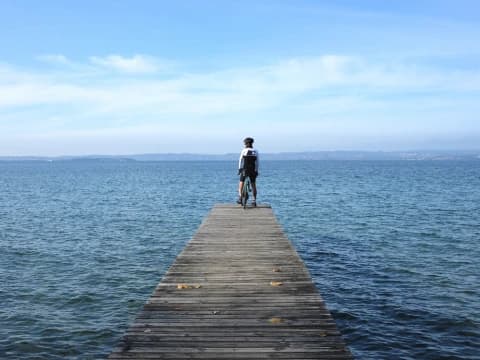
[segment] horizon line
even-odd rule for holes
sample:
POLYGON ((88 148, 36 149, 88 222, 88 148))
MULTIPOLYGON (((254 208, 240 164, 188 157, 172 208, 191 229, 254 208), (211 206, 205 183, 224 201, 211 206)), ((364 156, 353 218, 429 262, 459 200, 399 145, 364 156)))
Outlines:
MULTIPOLYGON (((185 152, 146 152, 142 153, 111 154, 103 153, 96 153, 72 155, 73 154, 53 155, 0 155, 0 159, 11 158, 27 158, 50 159, 75 158, 91 158, 128 157, 151 156, 203 156, 216 157, 238 155, 237 152, 215 153, 185 152)), ((420 149, 398 150, 322 150, 300 151, 288 151, 266 152, 261 152, 261 155, 289 155, 332 153, 356 153, 379 154, 395 154, 418 153, 425 153, 448 154, 456 153, 469 154, 480 153, 480 148, 478 149, 420 149)))

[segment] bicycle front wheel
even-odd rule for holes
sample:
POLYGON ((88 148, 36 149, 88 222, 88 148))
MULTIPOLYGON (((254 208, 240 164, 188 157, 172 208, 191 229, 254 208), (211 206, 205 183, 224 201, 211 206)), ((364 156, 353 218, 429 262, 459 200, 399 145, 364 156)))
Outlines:
POLYGON ((248 184, 246 180, 245 182, 242 189, 242 205, 245 209, 247 207, 247 203, 249 195, 248 188, 248 184))

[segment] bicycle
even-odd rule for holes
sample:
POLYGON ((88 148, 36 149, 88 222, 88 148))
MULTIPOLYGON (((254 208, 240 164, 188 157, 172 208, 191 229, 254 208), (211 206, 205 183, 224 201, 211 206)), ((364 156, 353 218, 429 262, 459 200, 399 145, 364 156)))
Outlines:
POLYGON ((252 191, 250 177, 248 176, 246 176, 243 185, 241 195, 241 205, 242 205, 244 209, 246 209, 249 197, 249 195, 252 191))
MULTIPOLYGON (((247 208, 248 200, 250 196, 250 194, 252 194, 253 187, 252 182, 250 176, 245 176, 244 174, 243 179, 244 177, 243 186, 241 190, 240 202, 241 206, 245 209, 247 208)), ((257 207, 256 202, 254 198, 251 204, 253 207, 257 207)))

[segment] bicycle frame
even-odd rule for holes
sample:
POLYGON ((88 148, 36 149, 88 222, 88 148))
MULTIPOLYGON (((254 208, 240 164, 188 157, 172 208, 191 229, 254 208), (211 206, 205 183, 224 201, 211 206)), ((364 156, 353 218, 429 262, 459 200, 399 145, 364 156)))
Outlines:
POLYGON ((249 197, 249 193, 251 192, 251 184, 249 176, 246 176, 246 177, 243 184, 241 198, 241 203, 244 208, 244 210, 247 206, 247 202, 249 197))

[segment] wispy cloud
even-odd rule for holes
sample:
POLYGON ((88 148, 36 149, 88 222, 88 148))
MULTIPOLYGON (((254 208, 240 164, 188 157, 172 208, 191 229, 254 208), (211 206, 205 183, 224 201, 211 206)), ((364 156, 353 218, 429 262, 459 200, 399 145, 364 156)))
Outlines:
POLYGON ((74 133, 83 138, 99 136, 147 136, 155 140, 153 134, 172 134, 178 139, 182 134, 207 133, 225 136, 231 132, 235 119, 255 119, 255 128, 267 134, 276 131, 279 137, 294 132, 305 134, 322 133, 339 134, 343 132, 367 133, 372 128, 383 130, 416 128, 426 132, 438 118, 444 122, 443 129, 452 129, 462 120, 464 129, 476 129, 470 124, 480 107, 475 100, 480 88, 480 71, 421 66, 410 62, 381 62, 354 56, 328 55, 292 58, 267 65, 191 73, 180 71, 165 77, 157 73, 161 60, 150 57, 131 58, 110 56, 82 63, 74 62, 62 55, 45 57, 52 64, 76 64, 71 66, 41 70, 28 70, 0 64, 0 133, 12 135, 54 138, 62 132, 72 138, 74 133), (454 115, 462 112, 461 120, 454 115), (13 124, 24 124, 22 129, 13 124))
POLYGON ((71 62, 65 55, 59 54, 43 54, 45 55, 41 55, 37 56, 37 60, 47 63, 57 65, 67 65, 71 64, 71 62))
POLYGON ((110 56, 103 57, 91 56, 90 59, 91 63, 97 65, 110 69, 121 72, 141 74, 150 73, 154 73, 158 71, 162 68, 162 64, 159 60, 152 57, 147 56, 143 55, 135 55, 131 57, 125 57, 118 55, 108 55, 110 56))
MULTIPOLYGON (((480 72, 419 68, 414 64, 396 64, 374 63, 362 58, 345 56, 327 55, 315 57, 287 59, 267 66, 236 68, 207 73, 175 74, 166 79, 151 75, 147 77, 140 74, 158 69, 155 58, 138 57, 128 58, 111 56, 93 61, 99 68, 89 74, 88 82, 82 80, 80 71, 72 69, 69 77, 63 72, 18 71, 12 67, 0 67, 0 108, 42 105, 50 105, 67 102, 96 108, 100 111, 135 110, 144 107, 157 113, 182 113, 206 115, 222 112, 245 111, 276 107, 304 95, 303 101, 310 99, 315 102, 333 95, 344 96, 358 94, 364 99, 393 94, 400 96, 413 91, 427 92, 444 91, 480 91, 480 72), (133 75, 127 78, 117 77, 106 69, 102 72, 104 66, 139 74, 138 79, 133 75)), ((47 57, 58 62, 71 62, 61 55, 47 57)))

